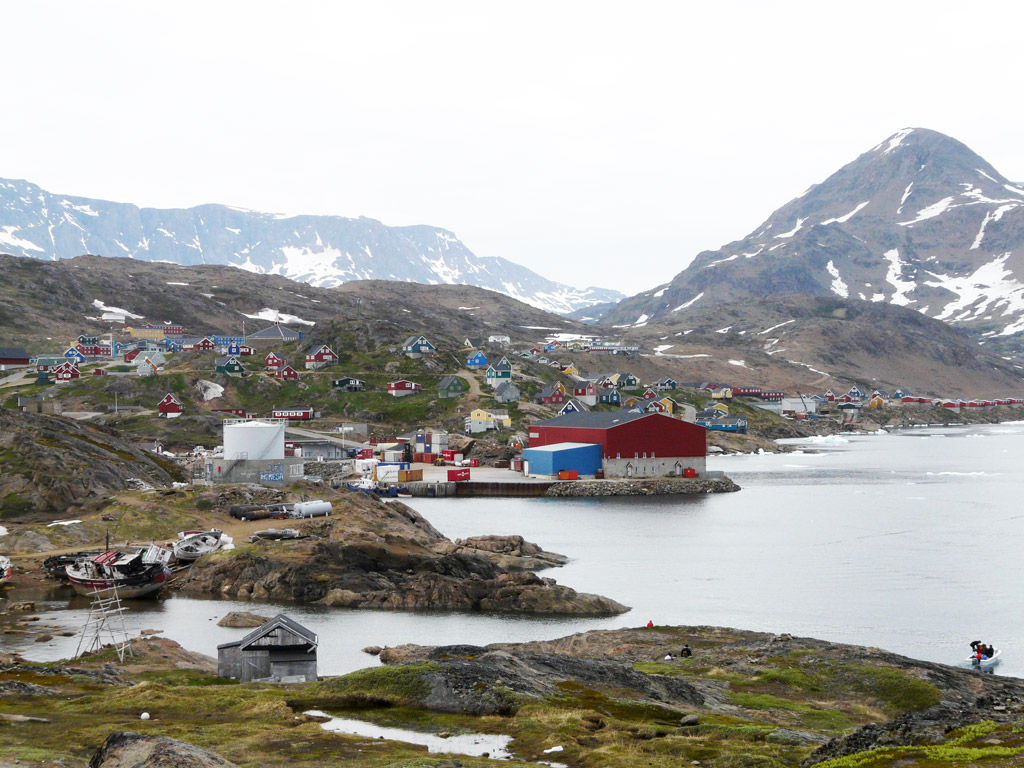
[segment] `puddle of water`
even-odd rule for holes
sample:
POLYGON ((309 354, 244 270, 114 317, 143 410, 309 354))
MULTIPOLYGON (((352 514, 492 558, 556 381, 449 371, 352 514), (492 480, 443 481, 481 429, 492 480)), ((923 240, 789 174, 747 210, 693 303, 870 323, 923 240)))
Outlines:
POLYGON ((507 749, 512 737, 504 735, 482 734, 477 733, 453 735, 445 739, 435 734, 390 727, 383 727, 364 721, 335 717, 313 709, 304 713, 310 716, 332 718, 322 724, 322 728, 328 731, 371 738, 379 738, 426 746, 429 753, 445 753, 479 757, 486 754, 493 759, 512 759, 512 753, 507 749))

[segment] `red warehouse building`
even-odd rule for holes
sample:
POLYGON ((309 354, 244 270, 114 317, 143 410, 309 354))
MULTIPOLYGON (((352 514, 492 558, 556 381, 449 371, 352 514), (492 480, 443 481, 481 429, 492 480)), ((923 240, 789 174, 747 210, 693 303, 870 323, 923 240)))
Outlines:
POLYGON ((271 412, 271 418, 278 419, 303 420, 312 420, 315 416, 313 407, 297 406, 288 407, 274 408, 271 412))
POLYGON ((569 414, 534 424, 529 428, 529 446, 534 448, 565 443, 588 443, 602 445, 603 469, 606 477, 650 477, 683 475, 688 468, 700 475, 706 474, 706 431, 703 427, 659 413, 630 413, 626 412, 592 413, 569 414))

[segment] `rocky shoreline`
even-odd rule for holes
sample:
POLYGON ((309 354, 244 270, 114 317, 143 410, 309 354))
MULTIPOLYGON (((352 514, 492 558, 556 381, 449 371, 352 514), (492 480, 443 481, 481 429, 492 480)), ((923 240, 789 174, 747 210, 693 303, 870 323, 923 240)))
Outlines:
POLYGON ((741 487, 727 477, 719 478, 664 478, 561 482, 553 485, 546 491, 545 496, 552 497, 593 497, 626 496, 697 495, 716 493, 729 493, 739 491, 741 487))
POLYGON ((299 526, 306 538, 290 541, 260 541, 236 551, 204 557, 194 565, 179 589, 189 595, 226 597, 241 600, 282 600, 341 607, 405 610, 445 610, 524 613, 528 614, 605 616, 625 613, 629 608, 607 597, 579 592, 537 575, 534 571, 564 565, 566 557, 548 552, 519 536, 484 536, 455 541, 448 540, 413 509, 399 502, 385 503, 362 494, 346 494, 332 517, 305 522, 299 526))

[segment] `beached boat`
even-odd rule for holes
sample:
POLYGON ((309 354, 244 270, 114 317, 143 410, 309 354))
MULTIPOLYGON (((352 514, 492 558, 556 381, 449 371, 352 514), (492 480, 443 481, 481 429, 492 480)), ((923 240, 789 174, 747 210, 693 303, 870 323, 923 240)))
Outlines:
POLYGON ((972 655, 965 660, 970 667, 984 671, 992 669, 1000 663, 1002 651, 1001 649, 996 649, 991 657, 979 659, 972 655))
POLYGON ((156 594, 167 582, 171 572, 166 567, 172 552, 151 544, 148 548, 128 551, 114 550, 107 551, 90 558, 82 558, 65 568, 72 587, 80 594, 89 595, 96 591, 116 588, 120 598, 138 598, 156 594))
POLYGON ((0 586, 9 580, 13 572, 11 561, 6 556, 0 556, 0 586))
POLYGON ((361 492, 375 495, 381 497, 390 497, 407 496, 411 495, 406 487, 402 486, 386 485, 382 485, 366 477, 355 482, 347 484, 348 490, 354 492, 361 492))
POLYGON ((191 562, 203 555, 212 553, 222 548, 231 539, 217 529, 205 531, 183 531, 178 534, 178 540, 172 543, 173 554, 178 561, 191 562))

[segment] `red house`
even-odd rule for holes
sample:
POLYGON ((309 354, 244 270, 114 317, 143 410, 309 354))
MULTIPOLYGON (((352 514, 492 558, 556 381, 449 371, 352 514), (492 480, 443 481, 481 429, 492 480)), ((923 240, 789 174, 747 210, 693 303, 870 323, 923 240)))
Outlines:
POLYGON ((762 388, 753 386, 740 386, 736 387, 732 387, 733 395, 737 396, 758 397, 762 396, 762 388))
POLYGON ((305 359, 306 368, 316 370, 324 367, 328 365, 332 365, 338 363, 338 356, 326 345, 322 345, 306 354, 305 359))
POLYGON ((781 401, 784 397, 784 392, 781 391, 765 390, 761 394, 762 400, 769 401, 781 401))
POLYGON ((91 372, 95 376, 103 376, 107 375, 107 371, 102 368, 96 368, 91 372))
POLYGON ((655 400, 660 397, 658 393, 654 390, 650 388, 647 388, 642 396, 644 400, 655 400))
POLYGON ((313 419, 315 415, 312 407, 298 406, 275 408, 271 410, 271 417, 278 419, 303 420, 309 420, 313 419))
POLYGON ((183 413, 184 408, 182 403, 178 400, 174 394, 168 392, 158 404, 157 409, 161 416, 169 418, 175 417, 183 413))
POLYGON ((285 365, 285 361, 273 352, 270 353, 265 356, 265 366, 268 370, 273 369, 279 369, 285 365))
POLYGON ((689 467, 701 475, 705 472, 706 448, 706 431, 703 427, 659 413, 590 412, 568 414, 531 425, 529 429, 529 444, 531 449, 565 443, 579 443, 600 444, 602 448, 603 466, 606 476, 659 476, 681 474, 689 467))
POLYGON ((237 408, 223 408, 221 409, 212 409, 212 413, 225 413, 240 418, 247 418, 248 414, 245 409, 237 408))
POLYGON ((0 347, 0 366, 28 366, 30 358, 27 352, 20 348, 14 348, 0 347))
POLYGON ((141 350, 137 348, 128 351, 124 353, 123 358, 124 362, 131 362, 140 354, 141 350))
POLYGON ((195 349, 203 351, 210 351, 214 350, 218 347, 212 338, 205 337, 195 345, 195 349))
POLYGON ((395 397, 401 397, 411 395, 421 391, 421 385, 412 381, 403 379, 389 382, 387 386, 389 394, 395 397))
POLYGON ((278 369, 274 376, 277 378, 287 380, 299 380, 299 375, 297 371, 289 365, 285 365, 284 367, 278 369))
POLYGON ((77 363, 71 362, 65 362, 54 368, 55 380, 59 383, 63 383, 80 378, 80 371, 77 363))

